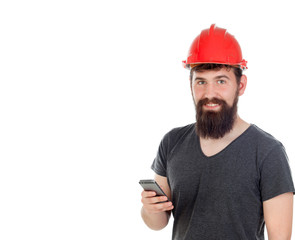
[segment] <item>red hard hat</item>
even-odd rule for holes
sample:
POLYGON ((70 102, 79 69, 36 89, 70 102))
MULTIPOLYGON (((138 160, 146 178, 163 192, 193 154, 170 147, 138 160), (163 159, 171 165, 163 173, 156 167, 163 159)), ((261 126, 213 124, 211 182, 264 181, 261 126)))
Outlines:
POLYGON ((202 31, 200 35, 195 38, 189 50, 187 60, 183 62, 184 67, 190 69, 192 64, 212 63, 232 65, 236 65, 243 69, 247 69, 247 62, 242 57, 242 52, 239 44, 233 35, 229 34, 225 29, 217 27, 213 23, 210 28, 202 31))

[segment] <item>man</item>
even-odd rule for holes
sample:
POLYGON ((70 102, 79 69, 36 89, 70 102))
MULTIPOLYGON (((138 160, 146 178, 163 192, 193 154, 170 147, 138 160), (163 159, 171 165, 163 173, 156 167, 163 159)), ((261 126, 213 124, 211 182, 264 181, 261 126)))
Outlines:
POLYGON ((184 64, 190 71, 190 86, 196 110, 196 123, 174 129, 165 135, 160 145, 157 156, 152 164, 152 168, 155 172, 155 179, 162 188, 172 202, 164 202, 167 197, 157 197, 153 191, 142 191, 142 198, 143 207, 141 212, 143 220, 151 229, 160 230, 167 225, 172 211, 174 216, 173 239, 186 240, 229 239, 264 239, 264 228, 266 224, 269 240, 291 239, 294 188, 287 157, 283 145, 276 139, 253 124, 249 124, 240 118, 237 112, 237 105, 239 96, 243 95, 247 84, 247 78, 241 71, 246 68, 247 62, 243 60, 240 47, 235 38, 224 29, 212 25, 209 29, 205 29, 192 43, 187 60, 184 64))

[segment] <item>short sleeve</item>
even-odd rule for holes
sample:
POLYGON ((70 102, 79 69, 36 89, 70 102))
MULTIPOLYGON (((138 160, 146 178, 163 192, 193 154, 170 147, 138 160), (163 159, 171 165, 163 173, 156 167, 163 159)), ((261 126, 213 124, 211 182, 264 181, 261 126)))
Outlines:
POLYGON ((263 161, 260 171, 260 189, 261 193, 262 201, 265 201, 274 197, 281 194, 288 192, 294 192, 294 187, 293 183, 291 170, 289 165, 289 161, 286 153, 284 147, 280 144, 273 148, 267 155, 263 161))
POLYGON ((158 151, 156 157, 153 162, 151 168, 155 173, 161 176, 167 177, 167 164, 168 146, 168 134, 166 134, 162 140, 158 149, 158 151))

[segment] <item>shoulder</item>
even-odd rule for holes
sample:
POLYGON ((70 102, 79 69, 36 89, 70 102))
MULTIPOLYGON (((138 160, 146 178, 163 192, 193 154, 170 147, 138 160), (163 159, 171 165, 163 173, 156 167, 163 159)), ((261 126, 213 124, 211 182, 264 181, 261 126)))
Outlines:
POLYGON ((178 127, 172 129, 164 135, 163 139, 162 139, 161 144, 163 147, 164 145, 167 150, 171 150, 179 143, 184 139, 189 136, 193 136, 191 135, 195 134, 195 123, 187 125, 186 126, 178 127))
POLYGON ((284 147, 282 143, 273 136, 272 135, 253 124, 250 127, 246 137, 246 143, 245 143, 249 148, 250 149, 255 152, 257 157, 262 161, 273 152, 284 152, 284 147))
POLYGON ((167 133, 165 134, 164 138, 172 140, 173 139, 179 139, 187 135, 195 132, 195 123, 193 123, 185 126, 179 127, 174 128, 167 133))
POLYGON ((269 133, 263 130, 257 126, 253 124, 251 124, 250 129, 250 134, 249 136, 251 139, 253 141, 261 147, 265 147, 263 146, 270 148, 268 147, 282 146, 282 143, 269 133))

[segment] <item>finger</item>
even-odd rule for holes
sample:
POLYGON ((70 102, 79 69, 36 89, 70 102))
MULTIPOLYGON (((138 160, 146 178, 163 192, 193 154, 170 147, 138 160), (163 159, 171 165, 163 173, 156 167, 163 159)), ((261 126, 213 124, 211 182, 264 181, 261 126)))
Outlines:
POLYGON ((156 192, 152 191, 143 191, 141 195, 143 196, 141 197, 147 198, 148 197, 152 197, 156 196, 156 192))
POLYGON ((164 203, 152 204, 144 205, 145 208, 148 212, 153 213, 157 213, 161 212, 168 211, 172 210, 174 207, 172 203, 173 202, 166 202, 168 203, 164 203))
POLYGON ((143 204, 156 204, 158 203, 167 201, 167 197, 163 196, 159 196, 161 197, 142 197, 141 201, 142 201, 143 204))
POLYGON ((168 201, 170 202, 160 203, 158 203, 153 205, 155 208, 156 209, 160 210, 164 210, 171 207, 173 205, 172 202, 168 201))
POLYGON ((167 201, 168 200, 166 196, 158 196, 160 197, 155 197, 145 198, 145 202, 149 204, 156 204, 167 201))
POLYGON ((169 205, 164 208, 163 207, 163 211, 169 211, 173 210, 174 207, 172 203, 171 203, 170 207, 169 205))

